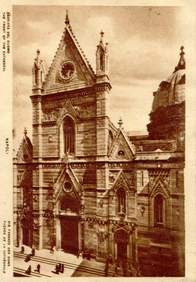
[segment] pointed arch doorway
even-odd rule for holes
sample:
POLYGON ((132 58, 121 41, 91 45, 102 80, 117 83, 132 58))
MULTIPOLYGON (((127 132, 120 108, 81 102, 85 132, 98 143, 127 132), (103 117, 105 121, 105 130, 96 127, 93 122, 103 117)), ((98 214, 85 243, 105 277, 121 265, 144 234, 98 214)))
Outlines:
POLYGON ((114 238, 115 242, 117 246, 117 258, 119 261, 123 260, 127 260, 128 255, 127 252, 127 248, 129 241, 129 231, 122 227, 120 227, 115 231, 114 238))
POLYGON ((57 239, 59 243, 59 247, 66 252, 74 254, 77 254, 80 247, 80 217, 79 213, 80 207, 80 200, 76 195, 73 189, 73 185, 69 182, 65 181, 64 186, 64 188, 61 194, 58 204, 58 214, 59 214, 57 230, 58 228, 58 237, 57 239))

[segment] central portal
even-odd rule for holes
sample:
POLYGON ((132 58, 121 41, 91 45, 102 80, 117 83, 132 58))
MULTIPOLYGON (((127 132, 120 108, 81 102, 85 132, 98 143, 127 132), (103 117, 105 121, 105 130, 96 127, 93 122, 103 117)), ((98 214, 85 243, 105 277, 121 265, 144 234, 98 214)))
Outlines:
POLYGON ((61 247, 64 251, 69 253, 76 254, 78 253, 79 246, 78 241, 78 230, 79 218, 76 216, 62 216, 60 220, 61 224, 61 247))
POLYGON ((58 233, 60 236, 60 238, 58 236, 58 240, 60 239, 60 246, 65 252, 74 254, 78 254, 79 246, 79 234, 80 228, 79 230, 80 214, 80 198, 78 193, 77 190, 72 183, 68 174, 66 172, 64 182, 59 198, 59 202, 57 206, 59 212, 60 226, 60 231, 58 228, 58 233))
POLYGON ((117 258, 118 260, 122 260, 127 259, 127 243, 125 243, 119 242, 121 243, 117 243, 117 258))

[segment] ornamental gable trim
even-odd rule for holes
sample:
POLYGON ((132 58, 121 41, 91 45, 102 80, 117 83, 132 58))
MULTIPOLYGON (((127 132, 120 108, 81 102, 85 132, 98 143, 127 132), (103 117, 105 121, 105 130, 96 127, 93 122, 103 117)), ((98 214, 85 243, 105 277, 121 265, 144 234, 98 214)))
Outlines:
POLYGON ((32 162, 33 151, 33 147, 31 142, 29 138, 26 136, 24 136, 18 150, 17 154, 16 158, 17 156, 17 162, 32 162))
POLYGON ((75 194, 75 197, 79 199, 81 196, 82 189, 80 184, 71 167, 64 166, 61 170, 59 175, 55 183, 54 184, 54 198, 56 203, 59 199, 63 191, 69 193, 69 191, 64 191, 66 190, 64 186, 65 182, 71 182, 69 183, 73 186, 73 190, 70 190, 70 193, 75 194))
POLYGON ((153 198, 158 194, 160 194, 164 195, 165 198, 169 198, 170 197, 170 193, 167 187, 164 182, 160 179, 157 181, 156 180, 156 184, 155 182, 151 189, 150 195, 148 195, 152 198, 153 198))
POLYGON ((89 86, 93 85, 95 81, 95 75, 93 70, 83 52, 72 30, 70 25, 66 26, 61 39, 57 50, 51 65, 45 78, 45 81, 43 87, 46 94, 49 94, 54 89, 58 89, 59 92, 65 91, 73 89, 78 89, 89 86))
POLYGON ((120 188, 124 188, 127 192, 130 190, 130 186, 126 177, 123 171, 120 171, 111 189, 115 191, 116 191, 120 188))
POLYGON ((67 100, 63 107, 60 110, 57 120, 57 125, 60 126, 62 122, 66 115, 70 116, 70 117, 74 118, 75 122, 77 119, 78 121, 79 115, 80 117, 79 110, 77 107, 73 107, 73 106, 70 100, 67 100))
POLYGON ((111 148, 109 154, 109 158, 112 159, 129 160, 133 160, 134 158, 135 153, 135 149, 134 145, 130 142, 128 138, 122 129, 119 128, 115 137, 112 143, 111 148))

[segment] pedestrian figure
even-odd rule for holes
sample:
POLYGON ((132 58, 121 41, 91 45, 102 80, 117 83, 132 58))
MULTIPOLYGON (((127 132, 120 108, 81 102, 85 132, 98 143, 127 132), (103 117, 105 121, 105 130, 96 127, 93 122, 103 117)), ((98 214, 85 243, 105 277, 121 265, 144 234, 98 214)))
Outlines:
POLYGON ((59 266, 59 272, 63 273, 62 272, 62 264, 60 262, 58 266, 59 266))
POLYGON ((79 249, 77 253, 77 258, 81 257, 80 256, 81 251, 79 249))
POLYGON ((31 255, 29 254, 27 254, 24 261, 26 262, 30 261, 31 257, 31 255))
POLYGON ((55 250, 55 246, 51 246, 50 250, 50 254, 51 252, 53 254, 55 250))
POLYGON ((136 272, 138 277, 141 276, 141 270, 139 264, 136 265, 136 269, 137 271, 136 272))
POLYGON ((59 274, 60 269, 59 268, 59 264, 56 264, 55 266, 55 270, 50 272, 53 272, 51 273, 59 274))
POLYGON ((105 276, 108 276, 108 269, 109 263, 107 258, 105 265, 105 270, 104 268, 105 276))
POLYGON ((64 264, 62 264, 61 268, 61 272, 64 273, 64 264))
POLYGON ((117 277, 118 273, 118 267, 116 262, 115 267, 115 274, 117 277))
POLYGON ((30 275, 31 273, 31 265, 29 265, 29 266, 25 272, 26 274, 30 275))
POLYGON ((85 248, 82 254, 82 258, 84 259, 87 258, 87 250, 85 248))
POLYGON ((109 254, 108 257, 108 262, 111 264, 113 264, 113 259, 111 254, 109 254))
POLYGON ((21 254, 24 254, 25 249, 24 246, 21 246, 21 254))
POLYGON ((59 264, 56 264, 56 274, 60 274, 59 273, 60 268, 59 270, 59 264))
POLYGON ((31 254, 31 256, 35 256, 35 249, 36 248, 32 247, 31 254))
POLYGON ((40 264, 37 264, 37 272, 40 273, 40 268, 41 268, 40 264))
POLYGON ((89 251, 88 251, 87 255, 87 259, 90 260, 91 259, 91 255, 89 251))

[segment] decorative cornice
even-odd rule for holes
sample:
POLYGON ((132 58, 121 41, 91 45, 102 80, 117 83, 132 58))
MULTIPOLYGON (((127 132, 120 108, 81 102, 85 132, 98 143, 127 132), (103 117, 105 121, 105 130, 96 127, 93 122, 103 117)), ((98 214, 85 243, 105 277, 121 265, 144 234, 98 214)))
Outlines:
POLYGON ((102 82, 98 84, 95 84, 94 88, 96 92, 103 91, 105 91, 109 89, 110 90, 112 88, 110 83, 108 82, 102 82))
MULTIPOLYGON (((119 222, 119 219, 115 218, 117 219, 106 218, 102 218, 87 216, 83 219, 87 222, 95 224, 103 225, 107 225, 109 224, 113 225, 118 226, 119 222)), ((136 218, 134 222, 129 220, 125 220, 125 223, 127 226, 134 227, 136 226, 136 218)))

